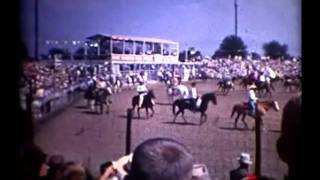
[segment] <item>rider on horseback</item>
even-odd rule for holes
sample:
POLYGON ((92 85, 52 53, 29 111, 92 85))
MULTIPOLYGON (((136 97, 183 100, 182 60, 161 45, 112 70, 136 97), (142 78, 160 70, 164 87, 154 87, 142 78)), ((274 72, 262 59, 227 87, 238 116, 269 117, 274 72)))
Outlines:
POLYGON ((176 88, 179 92, 180 99, 188 99, 189 97, 189 91, 187 87, 181 83, 181 79, 179 76, 177 79, 178 86, 177 84, 176 88))
POLYGON ((143 81, 139 81, 139 85, 137 87, 137 91, 139 95, 139 108, 141 108, 143 103, 144 97, 146 95, 147 95, 148 90, 146 86, 143 81))
POLYGON ((263 87, 264 86, 266 82, 266 78, 263 72, 259 72, 258 87, 263 87))
POLYGON ((193 111, 196 111, 197 107, 198 109, 201 103, 201 98, 198 98, 196 86, 196 83, 194 82, 192 83, 191 84, 190 95, 190 99, 193 107, 193 111))
POLYGON ((255 94, 255 91, 254 91, 256 87, 253 82, 252 84, 248 86, 248 99, 249 111, 249 115, 254 116, 256 112, 256 103, 258 99, 255 94))

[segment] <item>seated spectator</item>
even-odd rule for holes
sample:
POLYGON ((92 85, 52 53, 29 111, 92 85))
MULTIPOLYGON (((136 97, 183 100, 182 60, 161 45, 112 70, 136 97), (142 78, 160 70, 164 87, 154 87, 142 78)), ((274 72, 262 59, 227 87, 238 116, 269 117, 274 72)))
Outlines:
MULTIPOLYGON (((156 138, 154 139, 150 139, 144 142, 137 147, 134 152, 131 166, 130 170, 128 174, 125 178, 125 180, 192 180, 193 157, 189 152, 184 145, 174 140, 166 138, 156 138)), ((105 178, 113 172, 118 170, 123 167, 125 162, 123 159, 119 162, 113 163, 112 167, 107 169, 107 170, 103 177, 105 178)), ((100 178, 100 180, 104 180, 106 179, 100 178)))
POLYGON ((288 174, 287 179, 297 179, 300 171, 301 167, 298 167, 299 163, 298 162, 298 148, 300 147, 301 137, 301 97, 300 95, 293 98, 288 101, 285 106, 283 110, 282 119, 281 130, 281 134, 277 142, 277 150, 281 160, 288 164, 288 174))
POLYGON ((249 176, 249 165, 253 164, 252 163, 252 161, 250 159, 250 154, 246 153, 241 153, 239 158, 238 158, 240 166, 238 168, 231 171, 230 172, 230 180, 242 180, 247 177, 249 176))

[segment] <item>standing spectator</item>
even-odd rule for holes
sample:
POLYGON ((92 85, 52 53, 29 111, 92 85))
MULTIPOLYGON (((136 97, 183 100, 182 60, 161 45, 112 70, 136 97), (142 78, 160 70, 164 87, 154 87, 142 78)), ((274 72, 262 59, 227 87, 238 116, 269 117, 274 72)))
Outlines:
MULTIPOLYGON (((154 139, 150 139, 144 142, 137 147, 134 152, 131 167, 129 174, 125 178, 125 180, 192 180, 193 157, 183 144, 171 139, 165 138, 156 138, 154 139)), ((108 169, 104 175, 107 177, 111 173, 119 168, 121 168, 125 165, 118 162, 117 166, 112 166, 114 167, 108 169)), ((125 163, 127 161, 121 161, 125 163)), ((104 178, 99 180, 105 180, 104 178)))
POLYGON ((47 175, 48 166, 47 166, 45 162, 46 162, 47 155, 43 152, 41 148, 36 145, 32 143, 27 143, 27 144, 23 146, 22 151, 23 165, 22 163, 23 171, 20 173, 24 175, 23 176, 25 180, 37 180, 44 179, 47 175))
POLYGON ((238 157, 239 164, 240 164, 238 168, 231 171, 230 172, 230 180, 242 180, 248 176, 249 174, 249 165, 253 164, 252 163, 252 161, 250 159, 250 154, 246 153, 241 153, 239 159, 238 157))
POLYGON ((298 162, 298 156, 301 145, 301 133, 302 135, 301 129, 302 125, 301 112, 301 96, 297 96, 289 100, 286 104, 283 110, 281 129, 281 134, 277 142, 277 150, 281 160, 288 164, 288 175, 286 178, 287 180, 298 179, 301 171, 301 166, 298 162))

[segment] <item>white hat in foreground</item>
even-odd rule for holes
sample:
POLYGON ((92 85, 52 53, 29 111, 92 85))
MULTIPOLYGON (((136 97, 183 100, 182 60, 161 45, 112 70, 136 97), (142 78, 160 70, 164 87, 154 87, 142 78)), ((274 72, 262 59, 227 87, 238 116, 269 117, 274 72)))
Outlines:
POLYGON ((252 161, 250 159, 250 154, 246 153, 242 153, 241 153, 239 158, 238 156, 238 160, 243 163, 248 164, 252 164, 252 161))

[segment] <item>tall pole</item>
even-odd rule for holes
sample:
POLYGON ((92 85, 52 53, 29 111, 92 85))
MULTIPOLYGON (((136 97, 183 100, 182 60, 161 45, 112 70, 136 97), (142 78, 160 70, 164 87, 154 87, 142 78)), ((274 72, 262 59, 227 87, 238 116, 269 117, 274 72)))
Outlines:
POLYGON ((237 0, 234 0, 235 14, 235 35, 236 37, 238 35, 238 31, 237 33, 238 29, 238 7, 237 0))
POLYGON ((255 175, 259 178, 261 175, 261 153, 262 149, 261 134, 261 129, 262 117, 258 115, 258 116, 255 117, 255 147, 256 145, 255 151, 256 149, 255 156, 256 159, 255 164, 255 175))
POLYGON ((132 119, 133 113, 132 111, 134 110, 130 109, 127 109, 127 120, 126 135, 126 147, 125 152, 126 154, 130 154, 131 150, 131 135, 132 119))
POLYGON ((38 11, 39 1, 37 0, 35 0, 35 23, 34 21, 35 25, 34 23, 35 27, 35 36, 34 49, 35 47, 34 52, 34 56, 37 61, 38 59, 38 50, 39 34, 39 26, 38 22, 39 18, 38 11))

